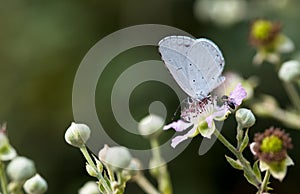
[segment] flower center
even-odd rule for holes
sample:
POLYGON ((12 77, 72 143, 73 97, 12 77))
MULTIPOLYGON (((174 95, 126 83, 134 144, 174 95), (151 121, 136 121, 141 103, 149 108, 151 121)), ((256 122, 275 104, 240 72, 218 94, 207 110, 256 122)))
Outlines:
POLYGON ((255 22, 252 27, 252 32, 251 32, 253 36, 254 37, 260 40, 264 40, 268 39, 268 38, 270 35, 272 28, 272 23, 268 21, 263 20, 259 20, 255 22))
POLYGON ((274 135, 271 136, 267 137, 266 136, 263 140, 260 148, 262 152, 270 153, 270 152, 272 153, 281 151, 283 147, 283 143, 281 139, 274 135))

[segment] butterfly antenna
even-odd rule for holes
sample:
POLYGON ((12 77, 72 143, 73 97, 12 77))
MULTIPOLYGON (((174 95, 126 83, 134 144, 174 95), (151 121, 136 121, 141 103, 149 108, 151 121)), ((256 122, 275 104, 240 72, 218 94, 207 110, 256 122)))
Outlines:
POLYGON ((176 110, 173 115, 172 120, 175 120, 175 118, 178 112, 181 107, 181 106, 184 102, 185 101, 188 99, 183 99, 177 107, 176 110))

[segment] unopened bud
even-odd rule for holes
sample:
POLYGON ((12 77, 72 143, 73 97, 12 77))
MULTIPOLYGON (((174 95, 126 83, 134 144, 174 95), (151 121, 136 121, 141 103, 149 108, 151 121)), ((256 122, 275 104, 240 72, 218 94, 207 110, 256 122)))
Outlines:
POLYGON ((242 129, 243 128, 248 128, 254 125, 256 120, 254 115, 251 110, 243 108, 242 108, 238 110, 237 110, 235 115, 236 119, 236 120, 242 129))
POLYGON ((68 128, 65 134, 65 139, 67 143, 73 146, 77 147, 81 148, 80 147, 84 146, 88 139, 89 139, 91 131, 89 127, 87 125, 83 124, 79 124, 72 122, 71 126, 68 128))
POLYGON ((140 122, 138 126, 138 129, 141 135, 142 135, 145 137, 150 137, 150 138, 158 136, 162 131, 162 127, 164 126, 164 120, 159 116, 152 114, 143 118, 140 122))
POLYGON ((111 147, 105 146, 99 153, 99 159, 105 163, 106 164, 107 164, 115 170, 119 170, 127 168, 129 166, 130 162, 132 159, 132 157, 129 151, 126 147, 119 146, 111 147))
POLYGON ((35 166, 33 161, 25 157, 16 157, 8 164, 7 169, 7 173, 11 180, 12 179, 14 181, 24 181, 28 179, 33 176, 36 172, 35 166))
POLYGON ((47 182, 38 174, 36 174, 36 175, 29 179, 25 182, 23 187, 26 192, 26 193, 31 194, 42 194, 46 192, 48 187, 47 184, 47 182))
POLYGON ((300 62, 296 60, 292 60, 290 61, 284 62, 281 67, 279 71, 279 78, 284 81, 289 82, 291 82, 299 78, 300 78, 300 62))

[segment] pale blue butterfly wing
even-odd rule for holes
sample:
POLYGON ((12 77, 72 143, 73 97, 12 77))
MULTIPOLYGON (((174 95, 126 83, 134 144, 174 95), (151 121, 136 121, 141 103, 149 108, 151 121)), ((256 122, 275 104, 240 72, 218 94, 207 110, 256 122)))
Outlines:
POLYGON ((188 37, 182 36, 168 36, 160 41, 159 44, 159 51, 161 54, 162 59, 167 67, 167 68, 171 74, 183 91, 187 93, 190 97, 197 98, 196 94, 193 89, 189 82, 189 77, 188 68, 183 64, 186 64, 187 60, 186 56, 191 46, 194 44, 195 40, 188 37))
POLYGON ((221 76, 225 63, 221 52, 215 44, 211 41, 203 38, 199 39, 193 39, 188 37, 182 36, 170 36, 163 39, 159 42, 159 50, 162 56, 164 62, 172 75, 178 84, 190 97, 202 100, 204 98, 214 89, 224 82, 225 77, 221 76))
POLYGON ((188 66, 190 67, 188 73, 189 73, 188 77, 190 78, 190 85, 192 85, 197 95, 200 99, 207 96, 209 93, 225 81, 225 77, 221 76, 225 64, 224 59, 221 52, 218 48, 213 42, 203 38, 196 40, 189 50, 187 54, 187 58, 189 63, 188 66))

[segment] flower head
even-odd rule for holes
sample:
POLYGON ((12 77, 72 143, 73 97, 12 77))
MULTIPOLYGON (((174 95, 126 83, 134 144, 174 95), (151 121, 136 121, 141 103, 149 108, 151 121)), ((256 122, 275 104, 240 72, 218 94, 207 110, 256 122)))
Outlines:
POLYGON ((281 33, 281 24, 278 22, 273 22, 268 20, 262 19, 258 19, 253 21, 251 25, 249 38, 249 42, 257 49, 257 53, 253 60, 255 64, 260 64, 265 60, 270 62, 275 63, 279 62, 279 58, 278 53, 285 53, 290 52, 294 49, 294 45, 292 41, 287 37, 281 33))
POLYGON ((287 150, 292 148, 291 137, 282 130, 278 128, 270 127, 272 128, 268 129, 263 133, 258 133, 255 135, 254 142, 250 146, 252 152, 260 161, 260 167, 262 171, 269 170, 274 178, 281 180, 285 177, 288 165, 293 165, 293 162, 287 153, 287 150))
MULTIPOLYGON (((182 109, 181 114, 181 120, 179 120, 167 125, 162 129, 166 130, 172 128, 176 131, 179 132, 190 129, 186 134, 177 136, 174 139, 173 137, 171 146, 174 148, 180 143, 189 138, 193 138, 200 133, 203 137, 210 138, 216 128, 215 125, 214 120, 218 120, 220 121, 225 120, 230 112, 228 104, 218 105, 217 98, 209 96, 201 100, 193 99, 188 98, 185 103, 182 109)), ((246 97, 246 93, 239 83, 238 85, 230 95, 229 97, 237 106, 241 104, 242 100, 246 97)))

